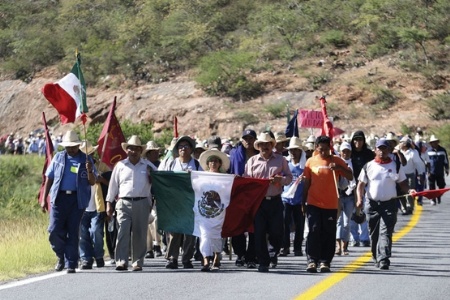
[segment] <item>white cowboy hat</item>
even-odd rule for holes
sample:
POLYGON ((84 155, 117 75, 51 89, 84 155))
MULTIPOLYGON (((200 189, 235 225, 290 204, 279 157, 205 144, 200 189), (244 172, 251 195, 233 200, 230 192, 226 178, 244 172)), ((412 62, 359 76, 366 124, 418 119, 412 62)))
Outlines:
POLYGON ((148 141, 146 145, 146 148, 143 150, 142 155, 143 156, 145 156, 148 151, 154 150, 159 151, 160 149, 157 144, 153 141, 148 141))
POLYGON ((430 143, 433 142, 439 141, 439 140, 436 136, 432 134, 429 141, 430 143))
POLYGON ((386 135, 385 140, 390 141, 394 141, 396 144, 396 146, 399 142, 398 137, 394 134, 392 132, 388 132, 386 135))
POLYGON ((222 161, 221 165, 220 170, 223 174, 224 173, 229 169, 230 165, 230 160, 228 156, 226 154, 215 148, 214 149, 208 150, 202 153, 199 158, 199 162, 201 166, 205 171, 209 169, 208 166, 208 159, 213 156, 219 157, 218 158, 222 161))
POLYGON ((272 143, 273 147, 275 147, 276 143, 275 139, 271 137, 271 135, 267 132, 261 132, 257 139, 254 143, 254 148, 257 150, 259 150, 259 145, 260 143, 264 143, 268 142, 272 143))
POLYGON ((78 135, 75 131, 67 131, 64 135, 60 144, 61 146, 66 147, 71 147, 78 146, 82 143, 81 142, 79 138, 78 135))
POLYGON ((144 150, 146 146, 141 144, 141 142, 137 135, 132 135, 128 141, 127 143, 121 143, 121 145, 124 151, 127 152, 127 147, 132 146, 141 147, 142 150, 144 150))
POLYGON ((281 132, 277 132, 276 134, 275 132, 275 139, 276 143, 286 142, 287 141, 291 139, 289 138, 287 138, 285 134, 281 132))
POLYGON ((315 136, 314 135, 310 135, 307 139, 305 143, 312 143, 314 144, 316 140, 315 136))
POLYGON ((294 136, 290 139, 289 146, 287 148, 288 150, 293 149, 303 149, 302 142, 300 138, 294 136))
POLYGON ((92 145, 89 141, 83 141, 80 146, 80 150, 85 153, 89 155, 90 155, 96 151, 98 147, 98 145, 94 147, 92 145), (87 147, 87 152, 86 150, 87 147))

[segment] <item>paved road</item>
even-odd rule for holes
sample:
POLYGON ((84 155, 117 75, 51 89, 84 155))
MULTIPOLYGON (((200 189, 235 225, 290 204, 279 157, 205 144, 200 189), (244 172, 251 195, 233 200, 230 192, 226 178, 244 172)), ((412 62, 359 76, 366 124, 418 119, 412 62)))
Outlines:
POLYGON ((197 262, 194 270, 165 270, 163 258, 146 260, 144 271, 136 273, 132 272, 118 273, 112 266, 88 271, 80 271, 76 274, 51 273, 15 282, 0 284, 0 299, 202 299, 206 298, 230 300, 245 299, 365 299, 450 299, 450 192, 444 195, 442 204, 433 207, 428 202, 412 216, 399 216, 390 270, 384 271, 376 269, 371 263, 367 252, 370 248, 358 247, 350 247, 350 256, 336 256, 332 264, 332 274, 309 274, 304 271, 306 264, 305 257, 279 257, 279 266, 265 275, 255 271, 236 267, 232 261, 224 260, 222 270, 217 273, 204 273, 199 271, 200 266, 197 262))

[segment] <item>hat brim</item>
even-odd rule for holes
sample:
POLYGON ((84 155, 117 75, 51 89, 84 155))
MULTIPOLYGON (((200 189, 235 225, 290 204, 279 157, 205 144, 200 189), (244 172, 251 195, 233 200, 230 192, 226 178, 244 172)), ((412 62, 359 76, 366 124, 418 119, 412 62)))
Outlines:
POLYGON ((64 147, 70 147, 79 146, 81 145, 81 141, 79 142, 62 142, 58 144, 64 147))
POLYGON ((121 143, 122 149, 126 152, 127 152, 127 148, 130 146, 140 147, 142 150, 143 151, 145 150, 146 146, 144 145, 138 145, 126 143, 121 143))
MULTIPOLYGON (((172 150, 177 150, 178 148, 179 142, 180 144, 183 140, 184 141, 188 142, 193 152, 196 146, 196 145, 194 140, 188 136, 183 136, 179 138, 175 144, 172 150)), ((174 151, 174 156, 178 156, 178 155, 177 151, 174 151)))
POLYGON ((254 143, 254 148, 257 150, 259 150, 259 144, 262 143, 266 143, 268 142, 272 143, 273 147, 275 147, 277 142, 274 140, 270 141, 266 141, 256 140, 254 143))
MULTIPOLYGON (((88 150, 87 154, 90 155, 94 153, 98 148, 98 145, 97 145, 93 147, 92 147, 88 150)), ((80 149, 83 153, 87 153, 85 152, 85 147, 81 147, 80 145, 80 149)))
POLYGON ((220 170, 224 173, 230 168, 230 160, 228 156, 224 153, 217 149, 212 149, 204 152, 200 155, 199 160, 200 165, 206 172, 208 169, 208 162, 207 164, 208 159, 212 156, 216 156, 220 158, 222 162, 220 170))
POLYGON ((145 148, 142 153, 142 156, 144 156, 148 153, 146 152, 153 151, 157 151, 159 152, 161 148, 159 147, 155 148, 145 148))

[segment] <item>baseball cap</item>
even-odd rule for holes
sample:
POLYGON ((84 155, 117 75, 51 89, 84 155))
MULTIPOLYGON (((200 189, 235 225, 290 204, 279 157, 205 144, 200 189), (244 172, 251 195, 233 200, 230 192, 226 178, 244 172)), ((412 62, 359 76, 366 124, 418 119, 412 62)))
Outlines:
POLYGON ((247 130, 244 130, 242 134, 242 138, 244 138, 246 136, 251 136, 256 139, 257 137, 257 135, 255 131, 250 129, 245 129, 247 130))
POLYGON ((380 138, 376 143, 376 148, 378 148, 382 146, 388 147, 390 146, 388 142, 385 138, 380 138))

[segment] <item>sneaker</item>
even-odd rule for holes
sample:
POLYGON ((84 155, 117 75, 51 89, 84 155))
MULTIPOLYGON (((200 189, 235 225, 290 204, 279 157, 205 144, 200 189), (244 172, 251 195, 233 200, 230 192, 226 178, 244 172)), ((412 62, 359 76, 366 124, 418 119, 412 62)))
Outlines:
POLYGON ((312 262, 310 262, 307 266, 306 271, 309 273, 317 273, 317 267, 316 263, 312 262))
POLYGON ((276 268, 277 266, 278 259, 277 256, 273 256, 275 257, 271 257, 270 260, 271 268, 276 268))
POLYGON ((67 270, 67 274, 71 274, 76 273, 76 272, 75 268, 68 268, 67 270))
POLYGON ((323 273, 327 273, 331 272, 329 264, 325 263, 321 263, 320 266, 320 272, 323 273))
POLYGON ((110 259, 109 264, 111 265, 115 265, 116 264, 115 259, 110 259))
POLYGON ((256 263, 254 262, 247 262, 247 268, 250 269, 255 269, 256 267, 256 263))
POLYGON ((156 255, 154 256, 159 257, 163 256, 161 249, 162 248, 158 245, 157 245, 155 246, 154 247, 154 251, 156 255))
POLYGON ((65 265, 65 263, 64 258, 58 258, 58 260, 56 264, 54 269, 55 269, 56 272, 59 272, 63 270, 65 265))
POLYGON ((84 270, 88 270, 92 269, 92 262, 84 260, 83 260, 81 264, 81 269, 84 270))
POLYGON ((284 257, 289 255, 290 253, 289 249, 287 248, 283 248, 280 253, 279 256, 283 256, 284 257))
POLYGON ((147 252, 145 256, 145 258, 149 259, 150 258, 154 258, 154 252, 151 250, 147 252))
POLYGON ((103 258, 100 258, 96 259, 96 266, 97 268, 101 268, 105 266, 105 262, 103 258))
POLYGON ((389 270, 389 265, 385 263, 380 263, 379 265, 379 269, 384 270, 389 270))
POLYGON ((245 264, 244 260, 240 257, 238 257, 235 262, 235 265, 239 267, 243 267, 245 264))
POLYGON ((118 271, 125 271, 129 268, 124 264, 120 264, 116 266, 115 270, 118 271))
POLYGON ((358 241, 352 241, 351 246, 355 247, 359 247, 360 246, 360 242, 358 241))
POLYGON ((166 269, 178 269, 178 265, 177 261, 170 260, 168 261, 167 262, 165 266, 166 269))
POLYGON ((365 247, 370 247, 370 241, 362 241, 362 246, 365 247))
POLYGON ((194 268, 192 263, 189 261, 184 263, 183 264, 183 268, 186 269, 192 269, 194 268))

